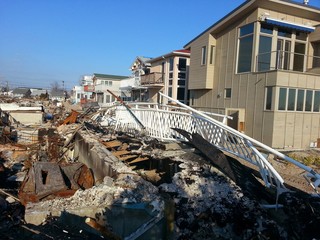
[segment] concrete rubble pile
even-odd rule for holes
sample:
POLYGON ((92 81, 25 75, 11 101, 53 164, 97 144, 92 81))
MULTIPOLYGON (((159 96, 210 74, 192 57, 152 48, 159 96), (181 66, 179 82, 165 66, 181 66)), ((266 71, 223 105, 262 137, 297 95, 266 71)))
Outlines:
POLYGON ((0 172, 1 183, 0 194, 0 235, 1 239, 13 238, 42 239, 220 239, 289 239, 293 235, 298 239, 320 236, 320 233, 315 226, 320 222, 319 202, 303 194, 299 195, 286 194, 279 200, 286 205, 276 210, 263 208, 262 203, 271 203, 261 191, 266 189, 252 177, 245 178, 244 182, 237 182, 231 168, 235 166, 246 174, 251 174, 228 158, 222 158, 216 150, 208 150, 205 143, 201 143, 201 139, 194 137, 194 142, 176 143, 165 143, 140 135, 131 135, 127 133, 115 132, 113 128, 102 127, 92 116, 97 110, 89 107, 85 111, 67 110, 62 107, 57 107, 50 110, 54 118, 36 129, 38 142, 34 144, 2 144, 0 172), (232 166, 227 168, 226 162, 232 166))

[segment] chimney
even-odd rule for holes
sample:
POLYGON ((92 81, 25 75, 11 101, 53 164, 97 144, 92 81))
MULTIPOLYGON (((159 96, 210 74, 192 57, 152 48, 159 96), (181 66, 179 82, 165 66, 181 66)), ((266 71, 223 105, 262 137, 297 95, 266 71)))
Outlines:
POLYGON ((303 0, 303 4, 308 5, 309 0, 303 0))

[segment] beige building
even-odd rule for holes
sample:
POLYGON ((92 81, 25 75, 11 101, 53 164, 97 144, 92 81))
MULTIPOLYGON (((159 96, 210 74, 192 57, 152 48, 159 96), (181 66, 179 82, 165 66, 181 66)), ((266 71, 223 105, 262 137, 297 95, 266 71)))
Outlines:
POLYGON ((320 9, 312 7, 306 4, 289 1, 275 0, 251 0, 245 2, 185 45, 185 49, 190 50, 189 88, 190 92, 190 106, 202 110, 229 114, 235 118, 227 124, 274 148, 288 148, 303 149, 317 146, 317 141, 320 137, 320 13, 320 9))
POLYGON ((124 82, 128 83, 127 82, 129 81, 130 83, 124 85, 130 85, 130 86, 134 83, 134 79, 126 76, 112 75, 108 74, 104 74, 94 73, 92 78, 93 80, 93 86, 92 93, 93 97, 98 103, 101 107, 105 107, 111 105, 114 101, 115 103, 116 99, 113 95, 113 94, 118 97, 122 99, 129 97, 130 91, 128 91, 124 89, 122 89, 123 83, 124 82), (111 90, 112 94, 109 92, 111 90))
POLYGON ((154 58, 147 60, 144 65, 143 72, 140 76, 140 81, 139 90, 141 98, 141 101, 153 102, 157 102, 157 93, 160 91, 167 95, 184 103, 187 103, 188 97, 187 87, 188 85, 188 74, 190 59, 190 54, 189 50, 176 50, 164 55, 154 58))

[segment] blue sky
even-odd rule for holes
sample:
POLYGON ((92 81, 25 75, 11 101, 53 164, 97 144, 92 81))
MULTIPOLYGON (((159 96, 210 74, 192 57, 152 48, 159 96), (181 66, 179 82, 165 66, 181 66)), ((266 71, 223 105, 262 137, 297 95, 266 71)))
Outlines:
MULTIPOLYGON (((184 45, 225 15, 244 2, 244 0, 184 0, 163 0, 159 1, 141 0, 137 1, 127 0, 0 0, 0 85, 5 85, 7 80, 11 88, 22 86, 50 88, 52 83, 57 82, 62 86, 63 80, 67 89, 71 89, 74 85, 78 85, 79 80, 82 75, 90 75, 94 73, 99 73, 130 76, 129 67, 137 56, 156 57, 178 49, 182 49, 184 45), (189 17, 190 11, 197 13, 189 17)), ((310 5, 320 7, 320 0, 310 0, 310 5)))

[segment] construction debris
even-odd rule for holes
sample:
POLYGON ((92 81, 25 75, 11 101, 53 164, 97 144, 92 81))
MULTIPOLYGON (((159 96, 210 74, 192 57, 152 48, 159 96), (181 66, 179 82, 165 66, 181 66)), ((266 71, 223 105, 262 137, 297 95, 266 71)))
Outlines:
POLYGON ((46 162, 36 162, 29 170, 22 184, 18 194, 21 202, 25 205, 29 202, 37 202, 41 200, 51 198, 55 196, 66 197, 72 196, 78 188, 84 189, 91 188, 94 184, 92 172, 82 163, 69 164, 64 166, 60 166, 56 163, 46 162))
MULTIPOLYGON (((302 191, 296 194, 290 192, 279 197, 279 201, 283 206, 277 209, 265 209, 266 205, 274 204, 275 197, 273 191, 267 191, 255 174, 254 170, 227 156, 207 143, 200 135, 188 133, 177 129, 189 142, 164 143, 143 135, 117 132, 112 127, 103 127, 91 117, 98 112, 96 108, 88 107, 84 111, 71 109, 70 104, 65 106, 48 107, 47 111, 54 117, 38 127, 23 128, 25 141, 12 142, 5 140, 0 147, 0 239, 9 239, 152 239, 290 239, 320 239, 320 232, 317 226, 320 222, 320 208, 318 199, 302 191)), ((15 128, 18 132, 17 136, 21 136, 20 129, 15 128)))

